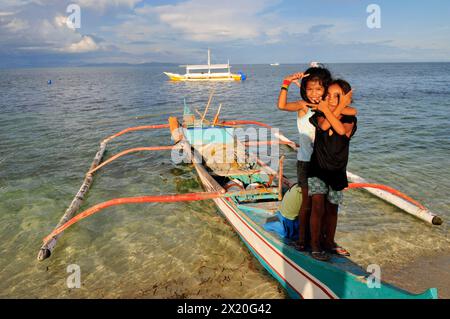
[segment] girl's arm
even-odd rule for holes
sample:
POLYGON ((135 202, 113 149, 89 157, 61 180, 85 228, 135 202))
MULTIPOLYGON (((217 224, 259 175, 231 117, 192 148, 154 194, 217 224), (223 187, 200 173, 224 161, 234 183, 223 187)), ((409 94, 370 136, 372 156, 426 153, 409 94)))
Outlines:
POLYGON ((343 125, 345 129, 345 134, 349 139, 351 136, 351 134, 353 130, 355 124, 353 123, 347 123, 343 124, 343 125))
MULTIPOLYGON (((342 131, 338 131, 333 125, 334 130, 340 135, 346 135, 349 139, 351 137, 355 124, 356 123, 344 123, 340 122, 336 117, 337 122, 335 122, 338 126, 340 130, 341 128, 341 124, 344 130, 344 133, 342 134, 342 131)), ((328 130, 330 126, 328 118, 329 117, 325 118, 321 117, 318 121, 319 127, 323 130, 328 130)))
POLYGON ((287 91, 285 90, 281 90, 278 101, 278 107, 280 110, 292 112, 297 112, 301 110, 306 110, 307 108, 307 104, 306 102, 301 100, 293 102, 287 102, 287 91))
MULTIPOLYGON (((357 110, 354 108, 349 106, 350 103, 352 99, 352 91, 351 91, 344 95, 340 98, 339 104, 333 112, 333 113, 337 119, 341 114, 346 115, 351 115, 355 116, 357 114, 357 110)), ((324 130, 328 130, 331 126, 329 122, 325 121, 323 126, 324 130)))
POLYGON ((292 82, 296 83, 297 86, 299 86, 298 80, 304 78, 302 77, 308 76, 301 73, 296 73, 291 75, 290 75, 285 78, 283 83, 288 83, 286 89, 281 89, 280 92, 278 100, 278 107, 280 110, 293 112, 297 112, 301 110, 306 110, 306 102, 304 101, 287 102, 288 89, 287 91, 287 89, 290 83, 292 82))
POLYGON ((358 112, 356 108, 349 106, 348 106, 344 108, 341 112, 342 115, 356 116, 358 112))
MULTIPOLYGON (((352 107, 348 106, 349 107, 345 107, 342 111, 337 108, 333 111, 333 113, 337 119, 341 114, 344 115, 348 115, 353 116, 357 115, 357 109, 356 109, 352 107)), ((331 126, 329 122, 325 119, 325 121, 323 127, 324 127, 323 130, 328 130, 331 126)))
POLYGON ((358 111, 354 108, 350 106, 352 99, 353 90, 351 90, 346 94, 342 95, 339 100, 339 104, 334 113, 337 117, 338 116, 342 114, 345 115, 349 115, 356 116, 358 111))
POLYGON ((325 119, 323 118, 318 121, 319 127, 323 130, 325 131, 329 129, 331 124, 331 126, 336 132, 336 133, 340 135, 344 135, 347 134, 346 129, 343 124, 333 113, 329 108, 328 103, 328 99, 324 100, 326 101, 321 101, 318 106, 318 110, 324 113, 325 117, 325 119))

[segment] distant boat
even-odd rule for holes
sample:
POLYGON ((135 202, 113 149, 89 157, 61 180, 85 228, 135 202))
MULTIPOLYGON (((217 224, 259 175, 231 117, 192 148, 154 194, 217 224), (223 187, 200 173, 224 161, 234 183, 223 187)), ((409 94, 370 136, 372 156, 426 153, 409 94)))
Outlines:
POLYGON ((272 63, 269 65, 274 66, 278 66, 281 64, 277 62, 276 63, 272 63))
POLYGON ((186 65, 186 72, 184 75, 173 73, 167 72, 163 72, 173 81, 242 81, 246 79, 246 75, 240 72, 236 74, 231 73, 231 67, 229 63, 225 64, 211 64, 210 49, 208 49, 208 65, 186 65), (222 70, 222 72, 210 72, 213 70, 222 70), (192 71, 198 71, 196 72, 190 72, 192 71))

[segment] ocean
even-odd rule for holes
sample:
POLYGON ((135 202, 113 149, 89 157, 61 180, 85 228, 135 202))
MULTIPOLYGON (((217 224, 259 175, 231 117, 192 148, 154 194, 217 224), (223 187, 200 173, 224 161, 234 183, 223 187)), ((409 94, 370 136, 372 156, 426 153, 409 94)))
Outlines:
MULTIPOLYGON (((43 262, 35 260, 43 239, 55 226, 78 190, 102 139, 128 127, 166 123, 168 116, 181 115, 184 98, 191 108, 204 109, 213 86, 215 90, 209 117, 213 117, 218 105, 222 104, 221 119, 261 121, 276 127, 294 141, 298 138, 295 114, 277 110, 276 103, 282 79, 288 74, 305 70, 306 65, 234 65, 232 71, 242 70, 247 76, 247 81, 228 83, 175 83, 169 81, 161 72, 184 72, 177 66, 49 68, 0 70, 0 266, 0 298, 288 298, 283 289, 262 267, 210 201, 183 203, 127 205, 110 208, 77 224, 65 232, 51 257, 43 262), (80 266, 81 288, 68 289, 68 265, 80 266)), ((445 220, 442 226, 431 226, 362 191, 348 190, 339 213, 337 241, 352 253, 352 260, 365 267, 371 264, 381 265, 381 279, 413 292, 419 292, 431 287, 438 287, 441 297, 450 298, 450 241, 448 221, 450 214, 450 63, 327 64, 333 76, 350 82, 354 91, 354 105, 358 110, 358 129, 351 143, 348 170, 364 178, 396 188, 422 203, 445 220)), ((82 209, 116 197, 203 191, 192 166, 176 166, 166 152, 143 152, 124 157, 98 172, 82 209)), ((109 143, 105 158, 131 147, 171 144, 168 129, 129 133, 109 143)), ((286 148, 281 149, 286 154, 285 171, 287 176, 296 179, 296 154, 286 148)), ((299 99, 299 91, 293 86, 289 93, 289 100, 299 99)))

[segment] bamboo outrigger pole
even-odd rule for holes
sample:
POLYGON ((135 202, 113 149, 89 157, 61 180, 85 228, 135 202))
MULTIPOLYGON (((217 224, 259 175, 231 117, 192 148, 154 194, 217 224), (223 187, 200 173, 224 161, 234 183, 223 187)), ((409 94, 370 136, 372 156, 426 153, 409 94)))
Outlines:
POLYGON ((357 175, 347 171, 348 178, 352 183, 349 184, 349 188, 352 188, 352 185, 357 185, 362 186, 356 188, 362 188, 377 197, 391 204, 416 217, 433 225, 441 225, 443 222, 442 218, 434 214, 421 204, 396 190, 384 185, 380 186, 376 184, 372 184, 357 175))
MULTIPOLYGON (((367 191, 373 195, 397 207, 407 213, 433 225, 441 225, 443 222, 442 218, 433 213, 421 204, 404 194, 388 186, 384 185, 370 183, 362 177, 347 171, 348 178, 350 182, 348 189, 357 188, 361 188, 367 191)), ((283 141, 292 143, 286 144, 296 151, 298 146, 283 135, 279 134, 278 138, 283 141)))
MULTIPOLYGON (((93 174, 87 173, 85 178, 78 192, 75 196, 70 205, 63 215, 58 223, 55 227, 56 229, 70 220, 77 211, 81 205, 87 192, 88 192, 93 180, 93 174)), ((43 244, 40 249, 38 254, 37 259, 41 261, 49 257, 56 245, 57 240, 60 235, 60 233, 43 244)), ((96 168, 100 162, 104 154, 106 147, 107 142, 102 142, 98 151, 95 156, 93 161, 90 167, 90 171, 96 168)))
MULTIPOLYGON (((141 130, 169 128, 169 124, 161 124, 157 125, 153 125, 134 127, 128 128, 117 133, 103 140, 100 144, 99 150, 96 154, 87 174, 86 175, 80 188, 69 206, 54 229, 58 228, 72 218, 81 206, 88 191, 93 182, 94 172, 99 165, 103 157, 108 142, 115 138, 128 132, 141 130)), ((41 261, 51 256, 51 254, 55 247, 58 239, 61 233, 54 236, 45 242, 41 247, 38 253, 37 259, 41 261)))

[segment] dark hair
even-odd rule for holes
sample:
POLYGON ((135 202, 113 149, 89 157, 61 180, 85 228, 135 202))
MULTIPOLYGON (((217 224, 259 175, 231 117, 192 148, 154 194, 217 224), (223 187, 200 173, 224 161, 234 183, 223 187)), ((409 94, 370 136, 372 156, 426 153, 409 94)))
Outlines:
MULTIPOLYGON (((331 81, 329 85, 330 86, 335 84, 339 86, 342 90, 344 94, 346 94, 352 90, 351 85, 346 81, 342 79, 336 79, 332 81, 331 81)), ((338 101, 340 101, 340 96, 339 99, 338 101)), ((352 102, 353 104, 353 101, 352 102)))
POLYGON ((328 84, 330 85, 336 84, 337 85, 341 88, 344 93, 345 94, 346 94, 352 90, 351 85, 346 81, 342 79, 336 79, 330 82, 332 83, 328 84))
POLYGON ((301 82, 300 93, 301 96, 304 101, 311 103, 311 102, 307 97, 306 92, 306 88, 307 82, 312 81, 317 81, 325 88, 323 97, 321 98, 323 99, 326 97, 327 93, 327 89, 331 81, 331 74, 329 70, 323 67, 312 67, 303 72, 305 73, 303 74, 308 74, 310 75, 304 78, 303 78, 301 82))

